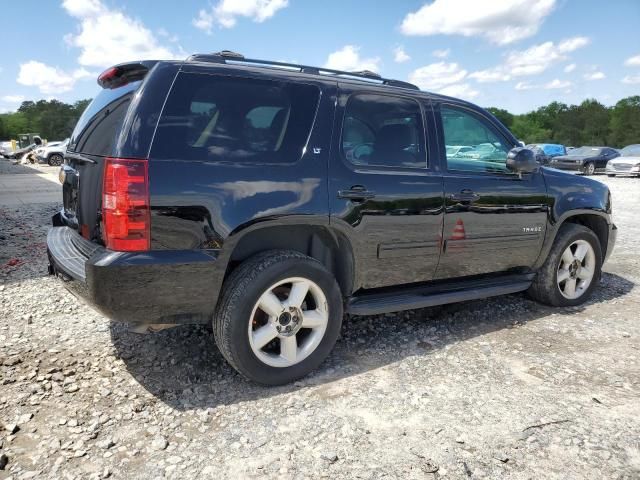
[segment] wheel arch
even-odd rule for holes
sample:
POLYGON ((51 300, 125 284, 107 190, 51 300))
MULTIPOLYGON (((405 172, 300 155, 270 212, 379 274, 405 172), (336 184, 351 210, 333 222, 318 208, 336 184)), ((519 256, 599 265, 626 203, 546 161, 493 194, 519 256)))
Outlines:
POLYGON ((321 225, 279 225, 277 226, 266 226, 248 231, 235 241, 227 263, 225 278, 243 261, 258 253, 269 250, 279 250, 283 249, 296 251, 320 261, 335 277, 343 296, 349 296, 354 290, 355 260, 351 244, 343 234, 327 226, 321 225))
POLYGON ((600 243, 603 259, 608 249, 609 229, 609 216, 604 212, 593 210, 576 210, 574 211, 566 212, 553 226, 550 230, 545 240, 543 249, 536 263, 536 268, 539 268, 545 261, 562 226, 569 223, 582 225, 593 231, 596 235, 600 243))

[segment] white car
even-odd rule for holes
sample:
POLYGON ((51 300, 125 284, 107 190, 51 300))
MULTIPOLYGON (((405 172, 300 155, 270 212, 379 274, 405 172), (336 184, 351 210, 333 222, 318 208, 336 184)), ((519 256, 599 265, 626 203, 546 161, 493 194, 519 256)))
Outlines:
POLYGON ((640 144, 628 145, 620 151, 620 156, 609 161, 606 166, 606 174, 610 177, 614 177, 617 175, 627 175, 640 176, 640 144))
POLYGON ((52 166, 58 166, 62 165, 64 157, 69 141, 69 138, 61 142, 49 142, 46 146, 38 147, 35 151, 38 161, 47 163, 52 166))
POLYGON ((469 152, 473 150, 473 147, 469 146, 459 146, 456 145, 452 146, 446 146, 446 156, 449 157, 453 157, 457 156, 462 153, 469 152))

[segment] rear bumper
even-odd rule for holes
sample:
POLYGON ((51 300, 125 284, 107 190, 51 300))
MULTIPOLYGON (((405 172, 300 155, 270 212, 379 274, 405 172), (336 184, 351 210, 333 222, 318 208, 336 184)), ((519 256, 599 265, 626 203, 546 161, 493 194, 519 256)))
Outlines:
POLYGON ((47 236, 47 246, 49 261, 49 273, 60 278, 71 292, 113 320, 139 324, 163 323, 167 324, 190 323, 208 323, 212 318, 223 276, 218 271, 215 252, 202 250, 131 252, 115 252, 86 240, 71 228, 58 226, 50 229, 47 236))

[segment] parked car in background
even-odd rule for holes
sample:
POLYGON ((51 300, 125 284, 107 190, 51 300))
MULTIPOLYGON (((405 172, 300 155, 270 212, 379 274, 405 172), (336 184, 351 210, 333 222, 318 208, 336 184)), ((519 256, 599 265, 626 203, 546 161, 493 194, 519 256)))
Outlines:
POLYGON ((0 157, 8 158, 8 155, 12 153, 12 143, 9 141, 4 141, 0 142, 0 157))
POLYGON ((14 159, 20 159, 26 154, 31 152, 41 145, 41 143, 33 143, 23 148, 17 149, 15 151, 8 153, 10 154, 5 154, 5 158, 14 159))
POLYGON ((598 170, 604 170, 608 161, 617 157, 621 154, 614 149, 609 147, 589 146, 584 146, 570 151, 567 155, 558 156, 553 158, 549 164, 551 167, 564 170, 570 170, 582 172, 586 175, 592 175, 598 170))
POLYGON ((538 144, 530 144, 525 146, 534 152, 537 161, 543 165, 547 165, 551 160, 553 158, 559 156, 566 155, 567 152, 564 146, 559 144, 553 144, 542 143, 538 144))
POLYGON ((609 177, 613 177, 617 175, 627 175, 640 176, 640 144, 635 144, 624 147, 621 151, 621 155, 618 157, 609 161, 606 166, 606 173, 609 177))
POLYGON ((456 155, 454 157, 481 160, 491 162, 499 162, 503 161, 506 154, 507 153, 501 145, 487 142, 477 145, 468 151, 456 155))
POLYGON ((52 142, 35 150, 36 157, 39 163, 47 163, 52 166, 58 166, 62 165, 64 156, 69 140, 69 138, 61 142, 52 142))
POLYGON ((446 146, 446 156, 449 157, 454 157, 459 155, 463 153, 472 151, 474 148, 471 146, 446 146))

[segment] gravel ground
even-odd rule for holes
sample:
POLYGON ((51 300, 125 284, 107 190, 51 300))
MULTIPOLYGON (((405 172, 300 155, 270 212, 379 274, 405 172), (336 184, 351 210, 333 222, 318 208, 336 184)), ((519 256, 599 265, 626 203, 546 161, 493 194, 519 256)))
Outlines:
POLYGON ((67 293, 55 279, 46 276, 45 232, 58 204, 0 208, 0 479, 56 478, 321 478, 640 478, 640 400, 639 251, 640 179, 597 177, 613 190, 615 218, 620 228, 619 244, 593 300, 580 308, 550 309, 517 295, 384 316, 347 318, 335 351, 317 372, 292 386, 261 388, 240 378, 221 358, 208 328, 185 326, 147 335, 132 333, 123 324, 112 324, 67 293))

